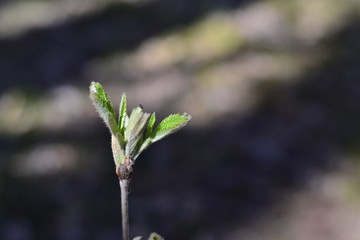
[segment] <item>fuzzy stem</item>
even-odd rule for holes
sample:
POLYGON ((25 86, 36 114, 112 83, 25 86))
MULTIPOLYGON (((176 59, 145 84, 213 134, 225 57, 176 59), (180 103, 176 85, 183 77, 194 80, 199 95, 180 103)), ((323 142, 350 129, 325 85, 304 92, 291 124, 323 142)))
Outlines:
POLYGON ((122 219, 122 224, 123 236, 123 240, 128 240, 130 239, 129 234, 129 223, 128 204, 128 190, 129 180, 123 180, 121 179, 119 180, 121 192, 121 201, 122 219))

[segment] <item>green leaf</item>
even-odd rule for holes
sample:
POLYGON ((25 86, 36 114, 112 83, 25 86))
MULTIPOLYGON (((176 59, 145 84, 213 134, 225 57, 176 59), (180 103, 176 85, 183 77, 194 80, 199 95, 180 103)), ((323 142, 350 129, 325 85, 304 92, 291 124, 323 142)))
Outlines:
POLYGON ((143 238, 140 236, 136 237, 132 240, 141 240, 143 238))
POLYGON ((152 138, 152 142, 155 142, 173 133, 174 133, 183 127, 188 123, 191 118, 191 116, 187 114, 179 115, 181 114, 172 114, 174 115, 170 115, 162 121, 160 123, 152 133, 150 137, 152 138))
POLYGON ((124 92, 122 95, 121 101, 119 107, 119 118, 118 122, 120 131, 121 132, 123 136, 124 134, 124 133, 127 121, 128 121, 127 108, 126 94, 124 92))
POLYGON ((111 139, 111 143, 113 155, 114 160, 116 167, 119 167, 125 160, 125 156, 124 147, 121 141, 121 136, 116 136, 112 134, 111 139))
POLYGON ((109 100, 107 95, 100 83, 96 82, 92 82, 90 86, 90 97, 96 109, 100 116, 104 121, 107 126, 110 130, 113 135, 116 135, 118 131, 115 112, 114 113, 113 107, 110 101, 109 100))
POLYGON ((125 155, 128 156, 133 159, 137 153, 138 149, 140 146, 140 144, 143 139, 143 135, 147 124, 150 117, 150 113, 145 113, 141 107, 136 107, 132 112, 130 116, 128 124, 125 131, 125 138, 126 144, 125 151, 125 155))
POLYGON ((151 134, 153 130, 154 126, 156 120, 155 113, 152 113, 150 117, 146 132, 144 139, 147 139, 151 134))

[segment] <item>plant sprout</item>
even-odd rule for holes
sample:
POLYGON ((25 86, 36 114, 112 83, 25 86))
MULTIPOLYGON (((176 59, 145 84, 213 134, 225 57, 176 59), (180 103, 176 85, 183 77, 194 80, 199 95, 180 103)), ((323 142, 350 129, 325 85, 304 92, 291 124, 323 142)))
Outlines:
MULTIPOLYGON (((112 105, 105 91, 99 82, 92 82, 90 86, 90 97, 97 111, 110 131, 111 135, 111 143, 116 172, 119 179, 121 194, 122 225, 123 235, 123 240, 130 240, 129 227, 128 204, 128 187, 133 171, 133 166, 139 155, 153 143, 177 131, 186 125, 192 117, 185 113, 183 115, 177 114, 170 115, 164 119, 155 127, 155 113, 150 114, 143 111, 143 107, 140 105, 134 108, 129 117, 127 113, 127 107, 126 94, 123 92, 120 104, 118 118, 116 115, 112 105)), ((164 239, 155 233, 151 233, 149 240, 161 240, 164 239)), ((137 237, 133 240, 140 240, 142 237, 137 237)))

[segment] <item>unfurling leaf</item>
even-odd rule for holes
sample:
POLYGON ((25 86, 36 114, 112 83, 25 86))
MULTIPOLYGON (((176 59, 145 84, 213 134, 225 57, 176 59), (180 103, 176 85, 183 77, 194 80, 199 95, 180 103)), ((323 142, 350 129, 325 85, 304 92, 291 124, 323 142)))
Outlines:
POLYGON ((156 119, 155 114, 156 113, 152 113, 150 117, 146 132, 145 137, 146 140, 149 137, 153 130, 156 119))
POLYGON ((112 135, 111 138, 111 143, 113 155, 114 160, 116 167, 120 167, 119 166, 124 163, 125 159, 125 155, 123 143, 121 141, 121 135, 118 134, 117 136, 112 135))
POLYGON ((119 118, 118 123, 120 132, 124 135, 125 128, 127 124, 128 121, 127 108, 126 94, 124 92, 122 95, 121 101, 119 107, 119 118))
POLYGON ((144 131, 145 131, 150 115, 149 113, 145 113, 141 107, 136 107, 132 112, 129 118, 129 121, 125 131, 125 137, 126 143, 125 152, 126 156, 129 156, 133 160, 143 140, 144 131))
POLYGON ((192 116, 185 114, 173 114, 162 120, 158 126, 154 129, 156 118, 154 113, 150 114, 143 111, 143 109, 141 105, 133 109, 129 117, 127 113, 127 105, 126 94, 123 92, 120 103, 118 120, 116 119, 116 115, 105 91, 100 83, 92 82, 90 86, 90 97, 98 113, 110 130, 112 137, 112 149, 115 165, 118 167, 123 164, 126 158, 130 159, 133 161, 149 146, 153 143, 177 131, 188 123, 192 116))
POLYGON ((100 83, 94 82, 92 82, 90 86, 90 97, 96 109, 100 116, 104 121, 107 126, 110 130, 113 135, 115 135, 118 131, 116 119, 116 116, 113 109, 111 102, 110 102, 106 93, 100 83))
POLYGON ((183 127, 188 123, 191 118, 191 116, 187 114, 179 115, 181 114, 172 114, 174 115, 170 115, 160 122, 160 123, 156 128, 151 134, 152 142, 155 142, 173 133, 174 133, 183 127))

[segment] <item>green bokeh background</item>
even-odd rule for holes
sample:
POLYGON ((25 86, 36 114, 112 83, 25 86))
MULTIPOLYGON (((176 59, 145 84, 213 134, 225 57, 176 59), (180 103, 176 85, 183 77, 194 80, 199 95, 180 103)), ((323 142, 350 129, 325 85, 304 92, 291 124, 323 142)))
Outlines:
POLYGON ((159 119, 173 112, 188 112, 194 117, 186 129, 152 146, 137 160, 130 195, 131 235, 147 235, 154 230, 169 240, 259 240, 358 240, 360 219, 359 169, 360 117, 360 0, 291 0, 81 0, 1 0, 0 5, 0 240, 106 240, 119 239, 121 235, 119 191, 110 149, 110 135, 88 99, 88 87, 91 81, 99 81, 106 89, 112 102, 119 103, 122 91, 127 93, 130 108, 142 104, 147 112, 156 112, 159 119))

